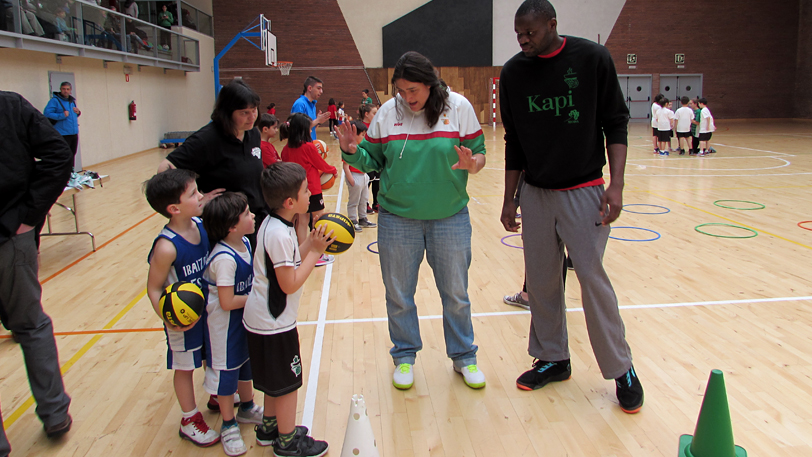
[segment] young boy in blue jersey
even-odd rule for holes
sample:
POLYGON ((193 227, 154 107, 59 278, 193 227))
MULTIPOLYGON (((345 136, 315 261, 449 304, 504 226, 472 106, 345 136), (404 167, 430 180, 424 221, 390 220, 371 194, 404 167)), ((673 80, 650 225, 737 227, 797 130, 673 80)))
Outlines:
POLYGON ((203 210, 203 223, 210 240, 215 244, 211 251, 203 277, 208 293, 207 312, 207 362, 204 389, 217 398, 223 420, 220 432, 221 441, 225 453, 230 456, 237 456, 248 452, 236 422, 262 424, 263 408, 254 403, 251 367, 248 361, 248 349, 245 331, 242 321, 245 302, 251 289, 253 274, 251 246, 245 235, 254 233, 254 214, 249 210, 247 197, 243 193, 226 192, 208 203, 203 210), (239 391, 241 402, 236 417, 233 410, 234 394, 239 391))
POLYGON ((264 393, 264 415, 261 425, 256 427, 257 442, 262 446, 272 445, 275 456, 320 456, 327 452, 328 443, 311 438, 306 427, 295 425, 298 389, 302 386, 302 367, 297 326, 297 316, 302 287, 325 249, 334 239, 324 232, 324 227, 315 228, 308 234, 304 229, 302 240, 297 237, 297 227, 307 226, 308 220, 300 220, 298 215, 307 213, 310 203, 310 193, 304 168, 294 162, 278 162, 262 171, 261 184, 264 199, 270 211, 258 230, 252 289, 245 305, 243 323, 247 331, 249 351, 255 387, 264 393))
MULTIPOLYGON (((150 265, 147 283, 147 293, 156 313, 160 316, 159 300, 165 287, 179 281, 187 281, 202 287, 202 277, 209 250, 209 242, 200 217, 204 206, 203 195, 198 191, 196 182, 197 174, 191 171, 180 169, 171 169, 154 176, 144 184, 144 191, 151 207, 169 220, 153 243, 148 259, 150 265)), ((183 413, 179 433, 181 437, 203 447, 211 446, 220 440, 219 434, 208 427, 196 406, 193 378, 194 369, 201 367, 206 318, 205 313, 195 324, 184 327, 177 327, 164 322, 168 348, 167 355, 167 368, 174 370, 174 389, 183 413)))

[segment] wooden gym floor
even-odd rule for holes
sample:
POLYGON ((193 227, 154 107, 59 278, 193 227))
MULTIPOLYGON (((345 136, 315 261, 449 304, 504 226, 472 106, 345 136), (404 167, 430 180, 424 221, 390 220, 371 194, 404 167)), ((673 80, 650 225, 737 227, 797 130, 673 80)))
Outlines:
MULTIPOLYGON (((415 387, 402 393, 391 386, 392 365, 378 257, 367 248, 376 240, 375 228, 360 233, 354 246, 330 267, 318 269, 307 282, 299 316, 305 383, 299 394, 299 421, 311 426, 313 436, 331 443, 331 455, 340 456, 352 394, 364 394, 381 456, 537 456, 675 456, 680 434, 692 434, 711 368, 724 371, 735 441, 754 455, 812 456, 812 237, 810 208, 812 164, 812 123, 787 121, 721 121, 712 142, 719 152, 708 157, 652 156, 649 126, 632 124, 624 197, 629 210, 652 214, 623 213, 611 236, 644 241, 610 240, 604 260, 619 298, 636 367, 645 388, 646 402, 640 414, 626 415, 617 407, 613 382, 601 378, 587 338, 576 277, 571 271, 567 291, 573 378, 530 393, 516 389, 515 378, 533 362, 526 353, 529 313, 503 304, 502 295, 516 293, 523 281, 522 252, 500 242, 507 234, 499 224, 503 179, 503 129, 484 126, 488 150, 488 167, 469 181, 474 256, 469 287, 481 368, 487 376, 487 388, 475 391, 466 387, 445 356, 439 299, 428 265, 423 266, 417 295, 424 348, 417 359, 415 387), (720 222, 752 229, 759 235, 744 239, 713 237, 696 232, 695 225, 720 222), (736 210, 713 205, 716 200, 745 200, 765 205, 763 210, 736 210)), ((0 335, 0 389, 5 426, 16 456, 224 455, 220 445, 203 450, 177 438, 180 414, 165 365, 165 339, 145 294, 148 249, 165 220, 151 211, 141 193, 140 183, 152 175, 167 151, 155 149, 92 167, 94 171, 112 176, 103 189, 82 191, 76 198, 82 229, 96 233, 98 251, 92 254, 87 236, 44 238, 40 257, 44 307, 54 320, 66 388, 72 397, 73 430, 56 444, 46 439, 34 410, 20 351, 4 330, 0 335)), ((206 411, 201 370, 196 374, 198 403, 208 423, 219 428, 220 416, 206 411)), ((242 432, 251 455, 272 455, 272 449, 256 446, 252 427, 243 425, 242 432)), ((716 235, 747 236, 752 233, 742 228, 711 226, 705 230, 716 235)), ((70 230, 71 221, 55 211, 54 230, 70 230)), ((326 192, 328 210, 336 210, 339 185, 326 192)), ((331 141, 330 162, 338 165, 337 145, 331 141)), ((757 207, 751 203, 721 202, 724 206, 757 207)), ((504 241, 521 245, 517 236, 504 241)))

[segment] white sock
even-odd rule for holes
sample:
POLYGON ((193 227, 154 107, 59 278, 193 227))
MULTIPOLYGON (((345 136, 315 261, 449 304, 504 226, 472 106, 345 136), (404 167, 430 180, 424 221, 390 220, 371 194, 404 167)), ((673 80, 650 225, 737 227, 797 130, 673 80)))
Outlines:
POLYGON ((199 412, 196 406, 192 411, 188 412, 182 412, 182 417, 185 419, 189 419, 195 415, 199 412))

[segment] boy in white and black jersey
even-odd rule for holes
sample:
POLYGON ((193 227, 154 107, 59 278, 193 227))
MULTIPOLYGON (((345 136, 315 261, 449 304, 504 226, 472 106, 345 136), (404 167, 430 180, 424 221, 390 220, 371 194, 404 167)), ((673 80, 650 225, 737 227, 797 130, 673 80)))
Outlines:
POLYGON ((669 155, 670 146, 670 140, 672 133, 674 117, 674 113, 669 108, 671 101, 664 97, 661 101, 662 107, 656 114, 659 148, 659 155, 669 155))
POLYGON ((689 106, 690 100, 686 95, 680 98, 681 106, 675 113, 676 125, 676 134, 678 139, 679 151, 680 155, 684 155, 686 149, 690 149, 688 142, 688 140, 691 136, 691 127, 694 116, 694 112, 689 106))
POLYGON ((665 98, 663 94, 657 94, 654 99, 654 101, 651 106, 651 118, 652 136, 653 142, 654 154, 660 154, 659 142, 659 138, 657 124, 657 115, 659 111, 662 107, 661 103, 663 98, 665 98))
POLYGON ((715 129, 716 129, 713 117, 707 105, 707 98, 699 98, 698 105, 701 110, 700 114, 699 129, 699 137, 701 152, 697 155, 703 156, 716 151, 709 147, 709 142, 715 129))
POLYGON ((320 456, 327 452, 328 444, 309 437, 307 428, 295 425, 298 389, 302 386, 302 366, 296 322, 302 287, 326 248, 334 239, 325 234, 323 226, 313 230, 301 240, 297 238, 297 227, 301 224, 307 225, 308 221, 299 219, 298 214, 306 214, 311 200, 304 167, 292 162, 277 162, 264 170, 261 176, 261 185, 264 199, 271 213, 262 223, 257 234, 253 286, 245 305, 243 321, 247 334, 255 388, 264 392, 264 416, 261 424, 256 427, 257 442, 262 446, 273 445, 275 456, 320 456))

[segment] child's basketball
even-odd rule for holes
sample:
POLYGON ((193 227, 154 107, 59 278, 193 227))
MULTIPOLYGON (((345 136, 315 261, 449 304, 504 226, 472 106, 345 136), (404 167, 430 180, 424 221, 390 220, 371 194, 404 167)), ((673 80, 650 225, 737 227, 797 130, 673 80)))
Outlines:
POLYGON ((345 216, 339 213, 324 213, 315 224, 315 228, 325 225, 325 233, 334 232, 333 234, 337 239, 326 248, 326 252, 333 254, 339 254, 348 250, 353 244, 355 236, 354 224, 345 216))
POLYGON ((319 153, 323 159, 326 159, 329 149, 328 145, 322 140, 317 139, 312 142, 316 147, 319 152, 319 153))
POLYGON ((205 301, 204 296, 200 288, 194 284, 189 282, 177 282, 167 287, 164 291, 159 301, 159 305, 162 311, 163 318, 170 324, 183 327, 194 324, 201 316, 205 308, 205 301))
POLYGON ((330 189, 334 184, 335 180, 335 175, 331 173, 322 173, 320 177, 321 186, 322 190, 330 189))

